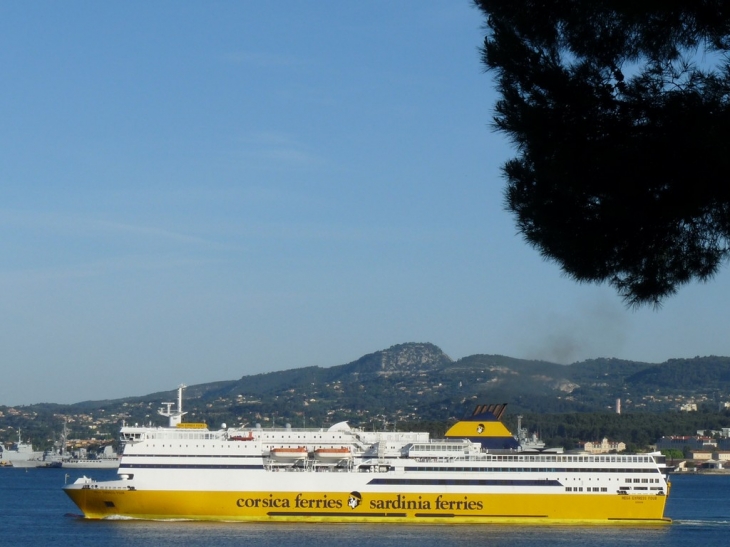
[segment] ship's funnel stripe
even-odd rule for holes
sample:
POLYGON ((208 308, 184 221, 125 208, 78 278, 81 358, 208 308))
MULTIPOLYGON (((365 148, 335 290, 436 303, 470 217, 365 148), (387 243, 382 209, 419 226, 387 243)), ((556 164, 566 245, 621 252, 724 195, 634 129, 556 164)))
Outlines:
POLYGON ((491 449, 510 449, 515 450, 519 448, 519 443, 512 437, 465 437, 473 443, 481 443, 482 448, 491 449))
POLYGON ((493 421, 500 421, 506 409, 507 403, 501 404, 493 404, 477 405, 471 416, 464 419, 466 421, 476 421, 480 420, 493 421))

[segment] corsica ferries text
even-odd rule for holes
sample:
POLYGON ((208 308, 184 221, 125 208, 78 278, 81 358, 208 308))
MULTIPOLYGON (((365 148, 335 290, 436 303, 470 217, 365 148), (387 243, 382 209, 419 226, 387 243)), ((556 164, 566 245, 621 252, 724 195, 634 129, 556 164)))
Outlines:
POLYGON ((334 499, 328 498, 326 494, 319 498, 314 498, 306 497, 300 492, 292 501, 288 498, 275 497, 270 493, 268 497, 246 498, 239 498, 235 504, 241 508, 290 508, 292 507, 300 509, 338 509, 343 507, 343 501, 339 499, 334 499))
MULTIPOLYGON (((354 491, 345 502, 341 499, 329 498, 325 493, 320 497, 309 497, 299 492, 293 499, 288 497, 275 497, 273 493, 263 497, 241 498, 237 499, 236 505, 241 508, 285 508, 308 509, 341 509, 346 505, 353 509, 361 505, 361 495, 354 491)), ((410 498, 404 495, 399 494, 392 498, 370 499, 367 504, 370 509, 387 510, 417 510, 458 511, 478 511, 483 509, 483 501, 470 500, 465 495, 463 499, 445 499, 441 494, 434 499, 410 498)))

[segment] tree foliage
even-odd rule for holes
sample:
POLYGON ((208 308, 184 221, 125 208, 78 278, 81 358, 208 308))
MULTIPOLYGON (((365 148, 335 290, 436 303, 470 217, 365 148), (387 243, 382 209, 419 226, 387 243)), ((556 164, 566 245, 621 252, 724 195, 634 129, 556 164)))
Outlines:
POLYGON ((688 281, 710 279, 728 256, 730 228, 730 3, 720 0, 474 0, 487 17, 487 34, 482 52, 484 65, 495 73, 500 98, 496 104, 495 127, 510 136, 519 154, 504 165, 507 209, 515 214, 519 231, 548 259, 556 261, 569 276, 581 282, 609 282, 630 305, 657 304, 688 281))
MULTIPOLYGON (((601 441, 604 437, 610 440, 624 442, 643 451, 663 436, 677 435, 693 436, 700 430, 718 430, 730 426, 730 412, 714 412, 703 413, 691 412, 638 413, 619 414, 611 413, 524 414, 522 422, 529 430, 538 432, 540 437, 549 446, 577 447, 581 441, 601 441)), ((503 421, 512 431, 516 431, 516 414, 508 414, 503 421)))

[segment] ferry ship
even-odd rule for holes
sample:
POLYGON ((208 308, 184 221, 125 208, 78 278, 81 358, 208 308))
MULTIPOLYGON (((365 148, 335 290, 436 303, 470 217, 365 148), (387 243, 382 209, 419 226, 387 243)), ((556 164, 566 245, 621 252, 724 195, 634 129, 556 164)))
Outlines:
POLYGON ((500 419, 506 405, 479 405, 471 415, 452 426, 443 439, 431 439, 427 432, 362 431, 342 422, 325 429, 271 428, 225 428, 210 430, 205 424, 183 423, 182 396, 184 386, 179 386, 176 403, 164 403, 159 413, 169 419, 168 427, 121 426, 121 436, 124 446, 116 480, 99 482, 83 476, 63 489, 88 519, 120 518, 252 521, 459 523, 611 524, 668 523, 664 510, 670 487, 666 465, 660 453, 630 455, 608 454, 597 455, 523 451, 500 419))

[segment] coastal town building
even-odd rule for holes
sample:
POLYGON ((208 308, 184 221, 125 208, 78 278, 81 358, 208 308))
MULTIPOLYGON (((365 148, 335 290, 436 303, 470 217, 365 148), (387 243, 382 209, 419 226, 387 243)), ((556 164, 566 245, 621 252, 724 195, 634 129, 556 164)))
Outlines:
POLYGON ((661 437, 656 444, 657 451, 672 449, 683 451, 686 449, 691 450, 700 450, 711 451, 718 448, 718 441, 710 436, 667 436, 661 437))
POLYGON ((583 448, 585 452, 592 454, 599 454, 626 451, 626 443, 610 441, 605 437, 601 442, 587 442, 583 443, 583 448))
POLYGON ((712 459, 702 463, 699 467, 702 469, 721 470, 725 468, 723 463, 724 462, 712 459))
POLYGON ((730 428, 723 428, 719 430, 697 430, 696 434, 699 436, 710 436, 714 438, 730 438, 730 428))

